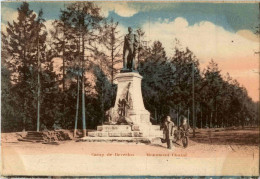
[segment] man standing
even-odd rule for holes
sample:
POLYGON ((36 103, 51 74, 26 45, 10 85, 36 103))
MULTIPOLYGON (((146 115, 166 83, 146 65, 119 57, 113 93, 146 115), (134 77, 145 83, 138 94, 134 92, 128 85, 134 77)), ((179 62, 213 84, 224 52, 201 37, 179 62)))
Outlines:
POLYGON ((189 124, 187 122, 187 118, 185 117, 183 117, 182 123, 179 128, 184 131, 188 131, 190 128, 189 124))
POLYGON ((128 27, 128 31, 129 33, 125 36, 124 40, 123 55, 123 69, 126 70, 126 69, 135 70, 135 55, 138 44, 135 34, 132 33, 132 28, 130 27, 128 27))
POLYGON ((174 137, 174 124, 171 120, 171 117, 169 116, 167 116, 165 121, 163 125, 163 130, 165 137, 166 143, 167 141, 167 148, 170 149, 172 148, 172 141, 174 137))

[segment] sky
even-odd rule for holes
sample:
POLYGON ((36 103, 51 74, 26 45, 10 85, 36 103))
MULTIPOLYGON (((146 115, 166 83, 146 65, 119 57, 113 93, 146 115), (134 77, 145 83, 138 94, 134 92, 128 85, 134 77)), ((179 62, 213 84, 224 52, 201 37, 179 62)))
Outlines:
MULTIPOLYGON (((255 101, 259 101, 259 55, 255 52, 259 52, 259 39, 255 32, 259 22, 259 5, 256 3, 201 3, 179 2, 95 2, 101 7, 103 16, 114 19, 119 22, 119 28, 122 33, 127 33, 127 27, 130 26, 135 29, 141 27, 146 33, 145 39, 151 41, 160 40, 165 48, 168 57, 173 54, 174 39, 177 38, 180 42, 182 48, 188 47, 196 56, 199 60, 201 69, 205 68, 211 59, 218 63, 222 75, 228 73, 242 85, 247 88, 250 97, 255 101)), ((30 8, 37 13, 41 9, 43 10, 47 28, 51 28, 51 22, 55 19, 59 19, 60 11, 69 2, 29 2, 30 8)), ((17 14, 16 9, 20 6, 21 2, 2 2, 1 5, 1 27, 4 29, 8 20, 10 22, 17 18, 17 14)))

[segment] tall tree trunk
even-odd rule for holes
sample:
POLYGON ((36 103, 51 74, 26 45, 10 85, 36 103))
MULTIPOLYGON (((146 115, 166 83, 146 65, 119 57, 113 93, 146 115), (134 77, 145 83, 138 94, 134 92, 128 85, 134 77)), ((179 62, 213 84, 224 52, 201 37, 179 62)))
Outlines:
POLYGON ((84 69, 85 67, 84 54, 85 56, 84 52, 85 48, 84 43, 84 34, 82 34, 82 116, 83 132, 83 137, 87 136, 86 135, 86 126, 85 111, 85 84, 84 86, 85 81, 84 78, 85 80, 85 75, 84 71, 85 71, 84 69))
POLYGON ((101 107, 102 113, 101 124, 103 124, 104 120, 104 85, 102 80, 102 100, 101 107))
MULTIPOLYGON (((24 113, 23 118, 23 132, 27 131, 26 130, 25 127, 26 129, 26 113, 24 113)), ((24 99, 23 108, 24 110, 26 107, 26 102, 24 99)))
POLYGON ((79 98, 80 84, 79 75, 78 73, 77 80, 77 96, 76 109, 75 122, 74 133, 74 137, 76 137, 77 127, 78 118, 79 106, 79 98))
POLYGON ((178 104, 177 113, 177 120, 176 123, 177 121, 177 126, 179 126, 179 106, 178 104))
MULTIPOLYGON (((80 17, 79 21, 80 25, 79 29, 80 28, 82 43, 82 121, 83 133, 83 137, 87 136, 86 135, 86 127, 85 110, 85 59, 84 61, 85 57, 85 44, 84 35, 85 35, 83 31, 84 26, 84 22, 85 20, 83 16, 82 19, 80 17)), ((79 9, 79 2, 78 4, 78 11, 79 9)))
MULTIPOLYGON (((102 74, 101 79, 102 77, 101 84, 102 82, 101 89, 101 124, 103 124, 104 118, 104 81, 103 83, 104 79, 104 77, 102 74)), ((103 73, 103 64, 101 59, 101 70, 103 73)))
POLYGON ((37 84, 38 88, 37 97, 37 132, 41 131, 40 130, 40 67, 41 69, 40 65, 39 50, 39 38, 38 36, 37 43, 37 56, 38 68, 37 72, 38 70, 38 76, 37 74, 38 79, 38 83, 37 84))
POLYGON ((212 128, 212 119, 213 115, 211 110, 210 121, 210 128, 212 128))
POLYGON ((221 116, 222 122, 221 127, 224 128, 224 118, 225 117, 221 116))
POLYGON ((201 130, 202 128, 202 124, 203 120, 202 115, 202 106, 201 109, 201 130))
POLYGON ((63 62, 62 72, 63 76, 61 77, 63 77, 62 82, 62 88, 64 93, 65 87, 65 54, 64 56, 65 52, 65 40, 63 40, 62 56, 62 64, 63 62))
POLYGON ((205 120, 206 118, 205 123, 205 127, 207 128, 208 127, 207 123, 208 119, 208 113, 206 113, 206 117, 205 120))
MULTIPOLYGON (((26 99, 25 97, 23 105, 23 109, 25 110, 23 118, 23 132, 27 131, 26 130, 26 122, 27 110, 24 109, 26 109, 27 101, 26 103, 26 99)), ((27 67, 28 66, 26 56, 26 44, 24 44, 23 55, 23 67, 27 67)), ((26 30, 24 25, 23 32, 23 36, 25 40, 26 38, 26 30)), ((24 79, 27 83, 28 78, 27 80, 26 76, 24 71, 23 76, 24 79)))
POLYGON ((85 111, 85 91, 84 78, 85 80, 84 76, 84 72, 83 71, 82 80, 82 117, 83 131, 83 137, 87 136, 86 135, 86 126, 85 111))
POLYGON ((188 107, 188 125, 190 125, 190 116, 189 118, 190 114, 189 115, 190 112, 188 107))
MULTIPOLYGON (((111 53, 111 84, 113 84, 114 78, 114 44, 110 45, 112 46, 111 53)), ((114 34, 114 30, 112 27, 112 34, 114 34)))
POLYGON ((181 125, 180 117, 181 107, 183 106, 179 105, 178 106, 178 124, 181 125))
POLYGON ((217 105, 216 108, 215 115, 217 127, 221 126, 219 124, 219 122, 217 112, 217 105))
MULTIPOLYGON (((64 94, 65 94, 65 32, 64 33, 65 29, 64 29, 65 27, 63 26, 63 32, 64 36, 62 44, 62 88, 63 94, 64 94)), ((65 111, 65 98, 67 98, 63 95, 62 101, 62 113, 63 111, 62 119, 62 123, 66 124, 64 123, 66 123, 65 120, 65 115, 64 117, 65 111)))
MULTIPOLYGON (((63 35, 62 50, 62 64, 63 62, 62 71, 62 89, 64 93, 65 89, 65 22, 63 22, 62 27, 63 35)), ((63 108, 62 110, 64 114, 65 111, 65 97, 64 95, 63 102, 63 108)), ((65 3, 63 4, 64 6, 64 11, 65 9, 65 3)))
POLYGON ((154 108, 155 109, 154 116, 155 120, 157 123, 158 125, 159 123, 159 121, 157 115, 157 110, 158 109, 154 108))
POLYGON ((195 101, 194 86, 194 61, 192 64, 192 113, 193 127, 193 137, 195 137, 195 130, 196 126, 195 115, 195 101))

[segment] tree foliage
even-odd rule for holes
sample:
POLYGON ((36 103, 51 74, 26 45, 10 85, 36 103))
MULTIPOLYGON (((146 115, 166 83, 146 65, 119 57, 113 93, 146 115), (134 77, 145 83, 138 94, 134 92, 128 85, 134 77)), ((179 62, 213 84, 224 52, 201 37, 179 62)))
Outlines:
MULTIPOLYGON (((6 33, 2 33, 2 64, 1 68, 2 84, 2 130, 5 132, 27 130, 36 130, 37 103, 40 103, 40 123, 52 130, 57 125, 65 129, 84 128, 83 120, 85 115, 87 128, 94 128, 105 121, 105 111, 114 106, 116 87, 114 83, 114 78, 122 62, 122 39, 119 24, 112 19, 104 19, 100 14, 100 8, 93 2, 81 2, 69 3, 67 7, 60 11, 60 17, 54 21, 52 30, 50 33, 51 41, 47 42, 47 31, 44 25, 43 11, 38 12, 38 17, 29 7, 29 3, 25 2, 18 8, 18 18, 12 22, 8 22, 6 33), (54 70, 55 59, 61 59, 60 70, 54 70), (37 89, 40 89, 40 99, 37 95, 37 89), (50 43, 53 48, 46 48, 50 43), (36 78, 39 73, 40 83, 36 78)), ((173 55, 167 57, 163 44, 159 41, 154 41, 150 47, 149 42, 144 40, 145 32, 140 28, 135 31, 140 45, 137 52, 138 70, 143 77, 142 84, 142 91, 145 107, 151 114, 151 122, 159 124, 165 115, 171 115, 176 123, 179 124, 179 117, 183 115, 187 116, 190 123, 193 119, 197 127, 219 127, 257 125, 258 109, 259 102, 255 103, 248 95, 246 88, 240 85, 236 80, 231 78, 229 74, 223 75, 216 62, 212 59, 205 70, 201 71, 199 60, 189 48, 182 48, 178 40, 172 51, 173 55), (194 100, 192 87, 194 79, 194 100), (191 112, 195 113, 195 119, 192 118, 191 112), (193 99, 195 107, 192 111, 193 99)))

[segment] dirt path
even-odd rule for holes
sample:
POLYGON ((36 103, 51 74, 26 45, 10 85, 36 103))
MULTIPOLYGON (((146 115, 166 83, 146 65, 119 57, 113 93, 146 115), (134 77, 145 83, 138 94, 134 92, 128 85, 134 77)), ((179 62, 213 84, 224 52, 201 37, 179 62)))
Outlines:
MULTIPOLYGON (((208 131, 198 131, 195 138, 191 138, 189 147, 185 149, 176 144, 173 150, 166 149, 166 145, 159 142, 158 140, 151 144, 120 143, 112 142, 113 143, 83 142, 69 141, 61 142, 57 145, 53 145, 37 143, 19 142, 14 141, 2 143, 2 166, 3 174, 8 175, 14 174, 19 175, 77 175, 75 176, 86 175, 179 175, 258 175, 259 157, 259 149, 257 143, 249 143, 249 145, 244 145, 242 140, 246 139, 241 136, 244 135, 244 131, 228 131, 216 132, 212 131, 211 136, 214 142, 210 142, 210 138, 206 138, 208 131), (233 142, 228 142, 233 135, 233 142), (240 141, 236 140, 239 135, 240 134, 240 141), (217 138, 221 136, 221 140, 217 138)), ((245 133, 251 135, 250 141, 258 132, 250 131, 245 133)))

